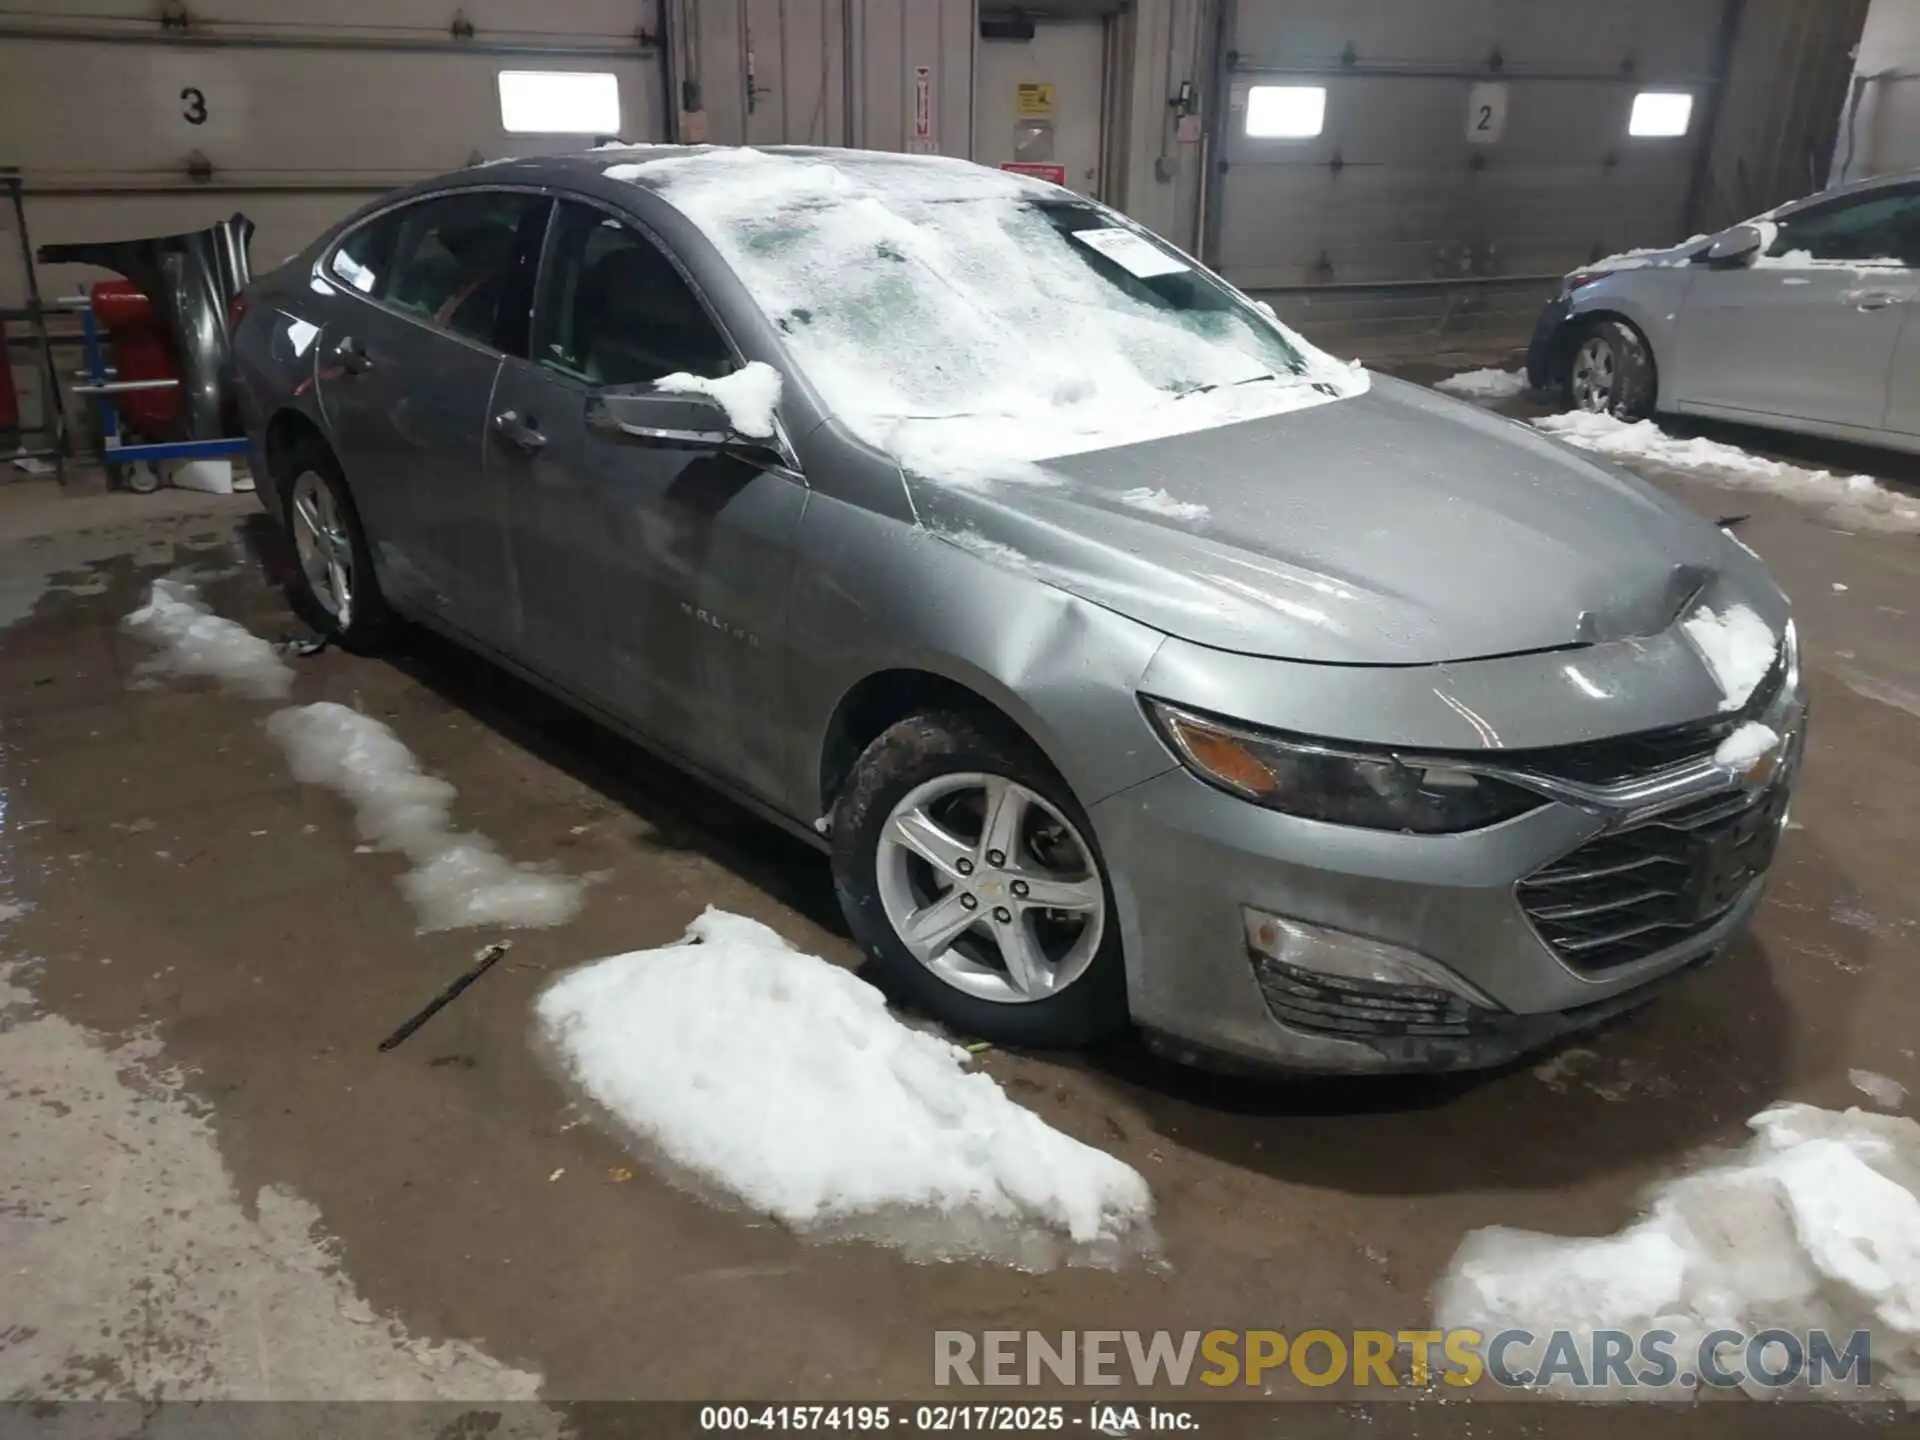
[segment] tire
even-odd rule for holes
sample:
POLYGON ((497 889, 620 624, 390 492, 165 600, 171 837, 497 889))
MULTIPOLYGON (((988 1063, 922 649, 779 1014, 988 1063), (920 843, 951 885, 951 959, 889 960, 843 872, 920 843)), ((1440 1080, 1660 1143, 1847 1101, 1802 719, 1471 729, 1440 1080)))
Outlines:
POLYGON ((1020 1047, 1049 1048, 1083 1045, 1126 1024, 1127 1013, 1122 948, 1111 886, 1084 810, 1038 749, 1004 721, 955 711, 911 715, 885 730, 860 756, 834 810, 832 866, 837 894, 853 934, 871 958, 881 989, 962 1034, 1020 1047), (915 906, 923 916, 944 902, 953 921, 971 924, 938 957, 919 959, 894 917, 915 906), (998 795, 1011 803, 1002 816, 1022 815, 1013 851, 992 850, 982 821, 998 795), (903 845, 895 813, 935 824, 915 827, 918 846, 903 845), (1045 907, 1040 899, 1018 899, 1045 888, 1072 908, 1045 907), (1030 962, 1016 968, 1001 946, 1005 936, 1030 962), (947 856, 949 868, 937 871, 919 844, 947 856), (1018 985, 1015 975, 1048 977, 1045 985, 1018 985), (951 905, 972 896, 971 922, 951 905), (955 839, 972 849, 948 853, 941 848, 955 839))
POLYGON ((1629 422, 1645 419, 1653 413, 1657 396, 1655 369, 1651 352, 1642 334, 1625 321, 1598 318, 1578 329, 1569 348, 1565 392, 1568 403, 1577 409, 1612 415, 1629 422))
POLYGON ((389 631, 392 617, 379 589, 366 536, 337 460, 324 446, 309 442, 292 451, 281 488, 281 520, 296 560, 287 587, 292 608, 329 641, 351 651, 365 653, 376 649, 389 631), (345 604, 335 594, 339 579, 328 557, 346 562, 345 604))

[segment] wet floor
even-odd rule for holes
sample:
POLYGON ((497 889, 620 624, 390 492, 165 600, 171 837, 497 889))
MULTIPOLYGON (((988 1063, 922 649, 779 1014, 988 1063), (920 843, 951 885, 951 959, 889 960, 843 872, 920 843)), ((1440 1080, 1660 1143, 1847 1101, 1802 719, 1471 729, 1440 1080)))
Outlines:
POLYGON ((1797 604, 1815 717, 1805 780, 1758 923, 1725 959, 1574 1050, 1477 1080, 1252 1084, 1167 1069, 1125 1043, 1081 1058, 988 1052, 979 1064, 1050 1123, 1132 1164, 1153 1186, 1165 1263, 1030 1274, 982 1263, 925 1265, 867 1244, 818 1245, 665 1184, 576 1111, 529 1044, 531 1001, 549 976, 586 959, 670 942, 708 904, 763 920, 804 949, 853 965, 823 858, 480 662, 417 634, 379 660, 330 651, 296 660, 295 703, 331 698, 379 718, 458 792, 453 816, 508 855, 592 878, 578 920, 517 935, 508 959, 391 1054, 376 1044, 470 963, 487 930, 417 935, 394 857, 365 850, 345 801, 294 780, 261 723, 270 708, 196 681, 141 679, 149 647, 118 629, 156 575, 190 573, 216 609, 271 640, 304 632, 273 585, 271 539, 253 501, 179 495, 66 497, 0 486, 0 806, 0 1001, 0 1397, 162 1394, 841 1398, 927 1394, 935 1329, 1424 1328, 1431 1284, 1466 1230, 1491 1223, 1600 1234, 1631 1218, 1637 1191, 1703 1147, 1740 1142, 1745 1118, 1777 1098, 1863 1104, 1847 1072, 1871 1069, 1920 1092, 1920 902, 1909 846, 1920 844, 1920 543, 1841 530, 1785 501, 1655 476, 1709 516, 1735 515, 1797 604))

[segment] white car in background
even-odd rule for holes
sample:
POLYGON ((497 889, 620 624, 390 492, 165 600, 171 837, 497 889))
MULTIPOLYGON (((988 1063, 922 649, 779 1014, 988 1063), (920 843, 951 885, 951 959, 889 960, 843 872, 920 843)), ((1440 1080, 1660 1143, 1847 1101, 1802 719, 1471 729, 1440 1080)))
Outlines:
POLYGON ((1561 391, 1577 408, 1636 421, 1657 411, 1704 416, 1920 452, 1920 327, 1910 317, 1920 296, 1920 171, 1830 189, 1711 236, 1700 236, 1674 248, 1617 255, 1571 274, 1536 324, 1528 355, 1528 380, 1537 391, 1561 391))

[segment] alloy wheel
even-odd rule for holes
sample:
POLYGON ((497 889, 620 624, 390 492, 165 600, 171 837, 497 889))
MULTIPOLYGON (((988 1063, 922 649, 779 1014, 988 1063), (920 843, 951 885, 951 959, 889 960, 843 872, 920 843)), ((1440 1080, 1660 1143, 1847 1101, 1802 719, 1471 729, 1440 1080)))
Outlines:
POLYGON ((1617 391, 1616 357, 1613 348, 1603 337, 1595 336, 1586 340, 1575 354, 1571 372, 1571 391, 1574 404, 1580 409, 1595 413, 1610 413, 1617 391))
POLYGON ((1106 915, 1105 888, 1090 848, 1072 823, 1041 794, 1001 775, 956 772, 915 786, 893 809, 879 835, 876 857, 877 888, 887 919, 908 952, 946 983, 973 996, 1004 1003, 1029 1003, 1056 994, 1082 976, 1100 950, 1106 915))
POLYGON ((296 553, 314 599, 343 631, 351 625, 354 590, 354 563, 352 542, 332 489, 316 472, 307 471, 296 477, 291 496, 292 529, 296 553))

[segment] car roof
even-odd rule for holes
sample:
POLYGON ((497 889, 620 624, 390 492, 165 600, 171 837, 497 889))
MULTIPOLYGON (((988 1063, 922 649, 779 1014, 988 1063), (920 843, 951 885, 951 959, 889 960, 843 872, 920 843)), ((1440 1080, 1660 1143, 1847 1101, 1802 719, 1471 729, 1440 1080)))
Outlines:
MULTIPOLYGON (((708 153, 746 149, 773 156, 802 158, 831 166, 849 175, 876 180, 888 173, 897 174, 905 166, 931 173, 993 170, 957 157, 835 147, 778 145, 743 146, 604 143, 581 151, 499 160, 443 178, 468 177, 507 170, 522 174, 534 172, 578 178, 600 176, 612 165, 631 165, 708 153)), ((644 188, 654 188, 643 175, 625 179, 644 188)))
POLYGON ((1779 218, 1812 206, 1866 193, 1920 183, 1920 168, 1869 177, 1836 185, 1783 204, 1755 218, 1760 219, 1779 218))

